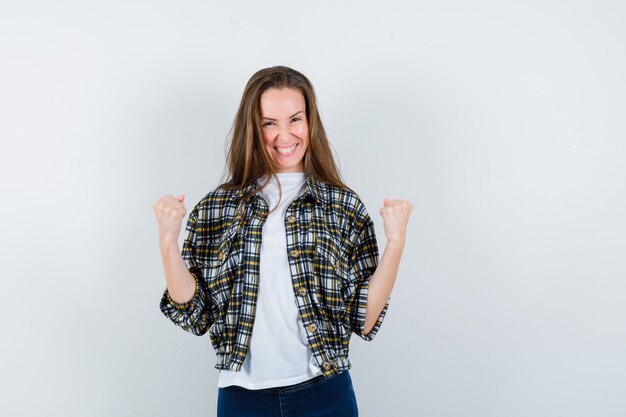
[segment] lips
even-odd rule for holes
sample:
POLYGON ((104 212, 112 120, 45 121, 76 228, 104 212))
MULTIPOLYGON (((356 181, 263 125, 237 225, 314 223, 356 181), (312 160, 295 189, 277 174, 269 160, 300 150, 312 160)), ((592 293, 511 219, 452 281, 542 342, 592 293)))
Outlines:
POLYGON ((288 156, 292 155, 295 151, 298 145, 298 143, 285 147, 274 147, 278 154, 282 156, 288 156))

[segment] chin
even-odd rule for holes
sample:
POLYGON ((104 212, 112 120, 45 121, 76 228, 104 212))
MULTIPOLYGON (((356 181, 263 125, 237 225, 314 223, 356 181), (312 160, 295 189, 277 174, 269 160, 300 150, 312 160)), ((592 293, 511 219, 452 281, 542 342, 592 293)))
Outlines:
POLYGON ((276 168, 278 172, 284 171, 283 172, 287 171, 289 172, 291 171, 300 172, 304 170, 300 167, 300 164, 295 164, 293 165, 288 165, 290 166, 284 165, 278 165, 276 168))

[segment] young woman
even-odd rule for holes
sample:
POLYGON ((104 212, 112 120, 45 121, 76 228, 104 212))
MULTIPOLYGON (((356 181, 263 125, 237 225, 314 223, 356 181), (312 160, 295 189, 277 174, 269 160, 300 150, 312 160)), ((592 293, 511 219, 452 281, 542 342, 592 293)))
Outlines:
POLYGON ((312 85, 304 75, 290 68, 279 66, 260 70, 248 81, 235 119, 227 158, 228 180, 207 194, 189 213, 182 253, 178 246, 178 238, 186 212, 183 195, 164 195, 152 205, 158 224, 160 245, 167 284, 159 305, 162 313, 183 329, 201 337, 208 332, 217 356, 218 382, 218 417, 237 416, 358 416, 358 408, 349 372, 351 366, 348 356, 350 336, 355 333, 365 340, 372 340, 385 317, 404 245, 412 205, 409 201, 385 199, 381 210, 387 243, 380 261, 373 221, 356 193, 341 181, 319 114, 312 85))

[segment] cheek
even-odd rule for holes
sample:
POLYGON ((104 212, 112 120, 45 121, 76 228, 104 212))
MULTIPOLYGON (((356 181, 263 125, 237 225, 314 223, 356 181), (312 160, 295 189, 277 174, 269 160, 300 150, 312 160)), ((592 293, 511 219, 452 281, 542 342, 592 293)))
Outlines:
POLYGON ((262 140, 264 144, 264 145, 269 146, 269 145, 272 141, 272 139, 270 135, 266 132, 263 132, 262 135, 262 140))
POLYGON ((308 141, 308 127, 306 126, 299 126, 297 129, 297 136, 306 141, 308 141))

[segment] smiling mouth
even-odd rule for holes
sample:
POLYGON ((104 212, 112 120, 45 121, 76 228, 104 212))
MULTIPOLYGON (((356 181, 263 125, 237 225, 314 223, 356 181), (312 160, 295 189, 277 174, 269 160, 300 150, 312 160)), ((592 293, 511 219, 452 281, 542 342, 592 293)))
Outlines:
POLYGON ((278 153, 279 155, 284 156, 289 156, 293 154, 298 145, 297 142, 296 144, 289 147, 274 147, 274 148, 278 153))

